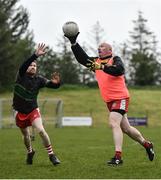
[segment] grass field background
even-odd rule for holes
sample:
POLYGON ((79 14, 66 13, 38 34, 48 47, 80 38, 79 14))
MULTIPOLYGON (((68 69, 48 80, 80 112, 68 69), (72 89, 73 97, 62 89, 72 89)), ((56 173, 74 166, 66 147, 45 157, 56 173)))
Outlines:
MULTIPOLYGON (((129 116, 144 116, 148 113, 149 127, 137 127, 148 139, 152 140, 155 146, 156 156, 155 160, 151 163, 147 157, 144 148, 126 136, 124 136, 123 157, 124 162, 123 166, 117 167, 110 167, 106 165, 106 161, 113 157, 114 149, 111 129, 109 129, 107 121, 108 115, 106 108, 100 97, 98 89, 81 88, 73 87, 71 88, 66 88, 54 91, 50 90, 45 90, 40 93, 39 98, 59 98, 63 100, 64 104, 64 116, 86 115, 92 113, 92 115, 94 122, 92 127, 73 127, 55 128, 51 125, 45 127, 48 133, 54 146, 56 153, 62 162, 60 166, 55 167, 48 161, 47 153, 44 149, 40 139, 38 135, 36 135, 36 141, 33 142, 33 146, 36 150, 34 162, 33 166, 27 166, 25 163, 25 159, 26 153, 22 142, 22 138, 21 134, 17 128, 7 129, 0 129, 0 179, 19 179, 23 178, 32 179, 65 179, 63 178, 72 179, 119 179, 126 178, 130 179, 134 178, 141 179, 161 179, 161 119, 161 89, 130 89, 131 101, 129 111, 129 116)), ((11 97, 11 93, 2 93, 0 97, 6 98, 11 97)))

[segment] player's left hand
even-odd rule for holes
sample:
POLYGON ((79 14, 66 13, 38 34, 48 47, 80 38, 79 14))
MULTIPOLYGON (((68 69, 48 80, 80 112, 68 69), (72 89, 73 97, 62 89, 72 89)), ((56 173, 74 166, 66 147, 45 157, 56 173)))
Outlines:
POLYGON ((103 69, 104 65, 95 61, 87 60, 90 62, 86 64, 86 65, 90 71, 101 70, 103 69))
POLYGON ((75 36, 72 36, 68 37, 68 36, 64 34, 65 37, 68 38, 71 43, 71 44, 75 44, 78 36, 80 33, 79 31, 75 36))
POLYGON ((52 83, 57 84, 61 83, 60 82, 60 74, 58 72, 54 72, 51 76, 51 79, 52 83))

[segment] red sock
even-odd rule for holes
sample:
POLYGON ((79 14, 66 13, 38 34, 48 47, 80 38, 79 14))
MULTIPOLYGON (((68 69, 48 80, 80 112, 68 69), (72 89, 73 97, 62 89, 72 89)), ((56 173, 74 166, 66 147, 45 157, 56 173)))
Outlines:
POLYGON ((143 143, 143 145, 145 148, 149 147, 149 143, 150 142, 146 141, 143 143))
POLYGON ((49 145, 45 147, 48 153, 48 155, 49 155, 53 154, 53 150, 51 145, 49 145))
POLYGON ((115 151, 115 156, 116 158, 121 159, 122 152, 120 151, 115 151))
POLYGON ((28 147, 27 148, 27 152, 30 153, 33 151, 32 147, 30 146, 28 147))

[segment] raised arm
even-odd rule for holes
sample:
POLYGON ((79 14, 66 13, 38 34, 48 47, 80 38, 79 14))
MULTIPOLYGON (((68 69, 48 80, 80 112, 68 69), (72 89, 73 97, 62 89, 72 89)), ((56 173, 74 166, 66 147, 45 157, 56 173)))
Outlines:
POLYGON ((87 67, 88 67, 89 59, 93 61, 95 59, 90 57, 89 57, 79 44, 76 42, 78 36, 80 32, 79 32, 74 36, 67 37, 69 36, 65 35, 64 36, 69 40, 71 44, 71 48, 74 55, 77 61, 81 64, 87 67))
POLYGON ((46 47, 44 43, 40 43, 42 44, 38 44, 38 46, 34 54, 29 58, 20 66, 19 71, 19 75, 22 76, 26 73, 27 70, 31 63, 35 60, 40 56, 44 55, 46 52, 45 51, 46 47))
POLYGON ((89 62, 89 60, 93 60, 94 58, 89 57, 86 53, 77 42, 76 44, 71 46, 72 51, 77 61, 81 64, 87 67, 89 67, 87 65, 89 62))

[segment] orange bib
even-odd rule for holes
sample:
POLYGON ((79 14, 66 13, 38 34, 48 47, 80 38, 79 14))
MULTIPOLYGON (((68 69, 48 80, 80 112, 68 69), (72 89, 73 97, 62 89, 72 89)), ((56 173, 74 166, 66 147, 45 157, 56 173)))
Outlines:
MULTIPOLYGON (((105 102, 110 102, 114 100, 121 99, 129 98, 129 93, 125 83, 125 80, 124 75, 118 76, 113 76, 104 72, 105 71, 99 70, 97 70, 95 71, 96 77, 100 91, 102 97, 105 102)), ((98 58, 97 60, 96 58, 96 62, 101 63, 99 62, 104 63, 112 65, 113 63, 113 58, 105 60, 102 60, 98 58)))

